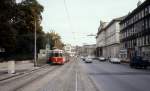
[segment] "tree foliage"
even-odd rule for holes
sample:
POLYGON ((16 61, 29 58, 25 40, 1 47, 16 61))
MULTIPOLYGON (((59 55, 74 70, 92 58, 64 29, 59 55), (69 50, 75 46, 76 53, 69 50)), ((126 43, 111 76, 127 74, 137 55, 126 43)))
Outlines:
POLYGON ((63 49, 64 45, 62 41, 61 42, 61 38, 59 34, 53 31, 49 32, 51 33, 47 33, 47 37, 49 44, 50 42, 51 49, 58 48, 59 49, 63 49))
POLYGON ((0 44, 1 42, 0 46, 1 48, 5 48, 5 50, 11 52, 15 50, 16 42, 16 32, 14 27, 13 26, 13 21, 15 14, 15 10, 16 12, 15 8, 16 4, 12 1, 14 0, 0 0, 0 13, 1 11, 0 16, 0 44))
MULTIPOLYGON (((47 42, 50 43, 51 47, 51 49, 56 48, 62 49, 64 45, 61 40, 61 38, 59 34, 55 32, 51 31, 50 33, 45 34, 42 30, 42 26, 40 25, 42 18, 42 13, 44 9, 42 5, 39 4, 37 0, 22 0, 22 2, 18 3, 15 2, 15 0, 0 0, 0 48, 4 48, 7 53, 10 54, 14 57, 12 58, 18 59, 19 56, 19 60, 22 59, 32 59, 34 56, 34 38, 35 26, 36 24, 37 42, 37 51, 38 53, 40 49, 44 49, 47 42)), ((6 55, 9 56, 11 56, 10 55, 6 55)))
POLYGON ((45 40, 45 34, 42 30, 42 28, 40 25, 41 19, 42 21, 42 17, 41 13, 42 13, 44 9, 43 6, 38 3, 37 0, 23 0, 22 2, 18 3, 15 2, 15 0, 0 0, 0 38, 0 48, 4 48, 6 52, 15 54, 15 56, 19 55, 19 57, 23 57, 25 55, 27 55, 31 57, 29 58, 33 58, 34 48, 34 40, 35 24, 36 22, 37 42, 37 51, 38 53, 39 49, 44 48, 45 40), (21 54, 22 56, 20 56, 21 54))
POLYGON ((35 0, 24 0, 24 1, 18 4, 19 9, 18 7, 17 25, 21 25, 20 26, 16 26, 16 27, 18 31, 18 38, 17 45, 18 43, 16 53, 19 54, 24 54, 28 55, 27 54, 32 57, 33 57, 34 51, 34 39, 35 25, 36 22, 37 41, 38 39, 37 43, 37 47, 38 51, 36 52, 40 51, 38 50, 44 47, 43 45, 44 45, 43 43, 44 39, 43 35, 44 37, 44 32, 42 31, 42 27, 40 25, 41 19, 42 21, 42 17, 41 13, 43 12, 43 6, 42 6, 35 0))

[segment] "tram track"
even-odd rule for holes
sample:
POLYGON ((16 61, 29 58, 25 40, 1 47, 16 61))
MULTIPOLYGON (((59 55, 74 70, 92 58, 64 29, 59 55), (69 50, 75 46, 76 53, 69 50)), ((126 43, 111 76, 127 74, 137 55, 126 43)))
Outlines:
POLYGON ((46 65, 40 68, 27 71, 17 74, 19 75, 12 76, 12 77, 0 80, 0 86, 2 84, 6 84, 12 81, 14 81, 21 78, 25 76, 27 76, 31 74, 35 73, 48 67, 48 65, 46 65))
POLYGON ((1 81, 0 84, 0 91, 21 91, 19 89, 29 84, 30 82, 31 84, 34 80, 43 79, 41 78, 48 74, 58 69, 59 68, 61 68, 61 66, 56 66, 58 65, 54 66, 46 66, 38 70, 36 70, 32 72, 27 73, 23 75, 21 75, 17 77, 7 80, 1 81))
POLYGON ((9 77, 3 78, 5 79, 0 79, 0 83, 2 83, 10 80, 19 78, 23 76, 28 75, 32 73, 40 70, 47 67, 48 65, 47 64, 39 68, 30 70, 23 72, 21 72, 17 74, 15 74, 9 77))
MULTIPOLYGON (((68 69, 72 66, 70 64, 73 62, 69 62, 69 63, 64 64, 66 65, 60 65, 62 66, 58 65, 58 68, 55 68, 58 70, 54 70, 50 72, 43 76, 43 79, 41 76, 38 81, 37 79, 36 81, 36 79, 29 83, 30 84, 25 84, 21 87, 17 88, 11 91, 41 91, 38 89, 43 88, 43 86, 47 84, 48 83, 50 82, 48 81, 55 83, 55 80, 57 80, 62 77, 63 75, 67 70, 65 69, 68 69), (46 78, 46 82, 45 80, 46 78), (61 74, 61 77, 60 76, 61 74), (37 86, 39 87, 36 87, 37 86)), ((50 88, 49 90, 51 91, 50 88)), ((60 91, 59 89, 58 91, 60 91)))

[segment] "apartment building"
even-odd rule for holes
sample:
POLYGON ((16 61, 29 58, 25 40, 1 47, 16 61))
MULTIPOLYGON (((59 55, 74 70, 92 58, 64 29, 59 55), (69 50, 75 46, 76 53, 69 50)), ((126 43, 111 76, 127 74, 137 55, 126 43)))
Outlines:
POLYGON ((127 59, 129 59, 135 55, 137 55, 141 56, 146 59, 150 59, 150 1, 148 0, 147 0, 142 3, 143 4, 138 3, 137 8, 136 8, 121 21, 120 24, 121 27, 120 34, 121 47, 122 49, 126 49, 127 51, 127 59))
POLYGON ((64 47, 65 52, 69 53, 71 57, 72 56, 75 56, 76 51, 76 47, 71 45, 72 44, 66 44, 64 47))
POLYGON ((119 25, 120 21, 125 17, 118 17, 120 18, 116 18, 112 20, 108 23, 102 23, 101 21, 100 27, 99 27, 96 39, 97 43, 96 41, 97 48, 97 52, 98 56, 103 56, 107 58, 110 57, 119 57, 120 49, 120 38, 119 40, 120 34, 119 36, 120 32, 120 23, 119 25))
POLYGON ((110 57, 114 57, 119 58, 120 50, 120 23, 119 25, 120 21, 125 17, 118 17, 120 18, 116 18, 111 21, 105 28, 105 48, 104 46, 105 53, 104 54, 106 58, 110 57))
POLYGON ((100 26, 99 26, 96 38, 96 55, 97 57, 104 56, 104 52, 105 42, 105 28, 107 24, 107 22, 100 21, 100 26))
POLYGON ((83 45, 82 50, 82 56, 90 57, 94 57, 95 55, 96 44, 93 44, 89 45, 83 45))

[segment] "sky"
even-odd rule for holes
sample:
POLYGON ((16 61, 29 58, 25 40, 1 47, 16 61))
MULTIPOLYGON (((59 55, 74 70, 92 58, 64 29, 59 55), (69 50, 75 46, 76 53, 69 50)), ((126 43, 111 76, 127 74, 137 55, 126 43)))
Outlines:
MULTIPOLYGON (((95 36, 86 36, 88 35, 92 33, 92 34, 96 34, 98 30, 98 28, 100 24, 100 20, 107 22, 111 21, 114 18, 120 17, 125 15, 127 14, 137 7, 137 3, 139 0, 38 0, 40 4, 44 6, 44 11, 42 14, 43 18, 42 22, 43 30, 46 32, 54 31, 58 33, 61 37, 63 42, 67 44, 77 45, 90 44, 95 44, 96 42, 95 36)), ((144 1, 145 0, 140 0, 142 1, 144 1)))

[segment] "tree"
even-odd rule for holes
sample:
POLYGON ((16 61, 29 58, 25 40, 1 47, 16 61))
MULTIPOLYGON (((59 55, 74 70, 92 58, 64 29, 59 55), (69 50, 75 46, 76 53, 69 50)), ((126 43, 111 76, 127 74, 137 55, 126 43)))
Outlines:
POLYGON ((35 24, 36 22, 37 41, 38 39, 37 44, 37 49, 38 51, 36 52, 39 52, 39 48, 40 49, 44 47, 43 45, 45 37, 44 37, 45 35, 43 31, 42 32, 42 27, 40 25, 40 21, 42 20, 42 16, 41 13, 42 13, 44 8, 43 7, 43 6, 38 3, 37 0, 24 0, 24 1, 18 4, 18 10, 17 10, 18 12, 16 20, 17 21, 16 23, 16 27, 18 31, 18 34, 17 39, 18 37, 17 45, 16 54, 19 55, 23 55, 23 56, 25 55, 31 58, 33 58, 34 50, 34 38, 35 24), (20 26, 17 26, 18 25, 20 26))
POLYGON ((20 57, 30 56, 30 58, 33 58, 34 48, 34 40, 35 22, 37 26, 36 29, 37 29, 36 33, 37 32, 37 48, 39 51, 39 49, 44 47, 43 45, 45 38, 45 34, 42 30, 42 28, 40 25, 40 23, 42 19, 42 13, 44 9, 43 6, 38 3, 37 0, 23 0, 22 2, 18 3, 15 2, 15 0, 0 0, 0 38, 0 48, 5 48, 6 52, 8 52, 14 54, 15 58, 18 55, 20 57))
POLYGON ((16 2, 15 4, 14 0, 0 0, 0 13, 1 11, 0 16, 0 47, 4 48, 7 52, 13 52, 15 50, 16 42, 16 31, 14 27, 13 28, 14 21, 14 17, 16 9, 16 2))
POLYGON ((63 49, 64 45, 61 40, 61 38, 59 34, 53 31, 49 32, 51 33, 47 33, 48 42, 50 43, 51 47, 52 50, 54 48, 63 49))

